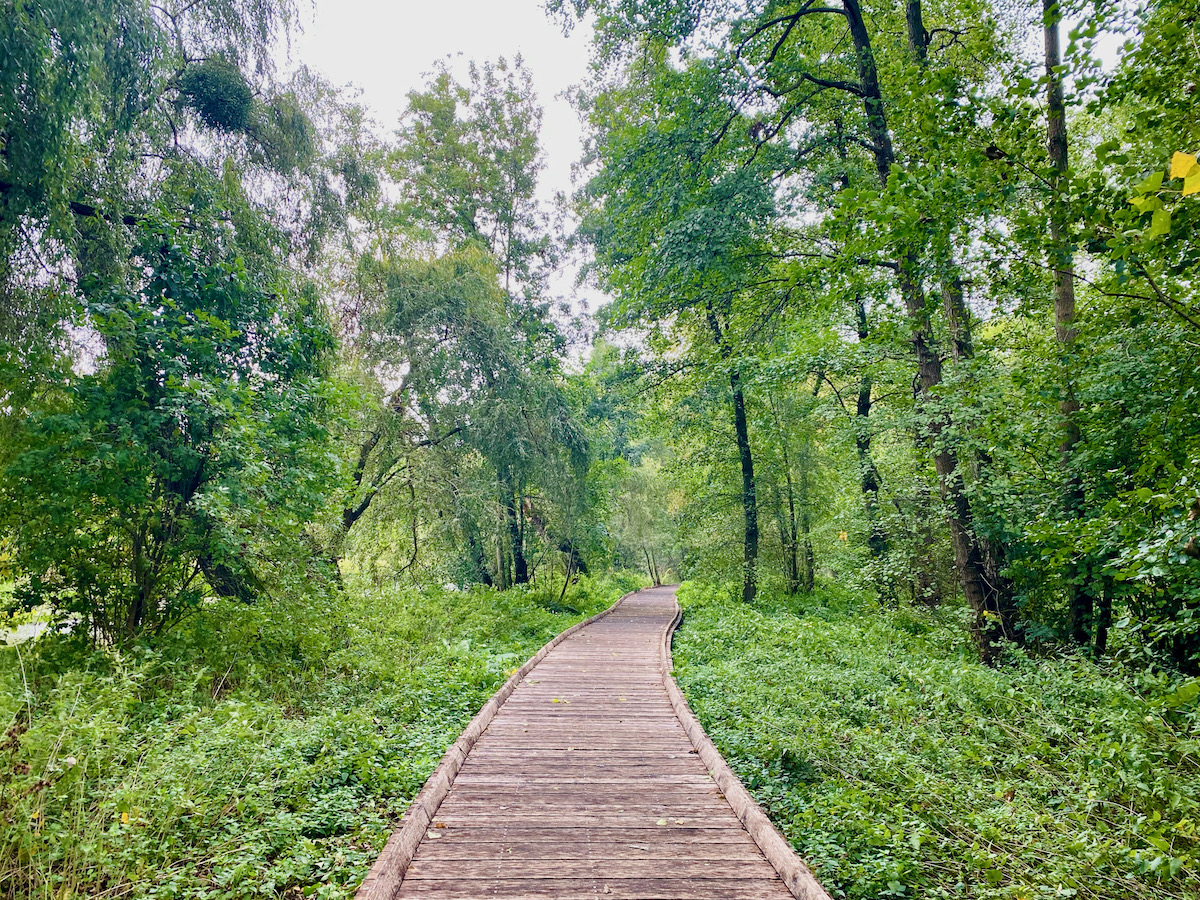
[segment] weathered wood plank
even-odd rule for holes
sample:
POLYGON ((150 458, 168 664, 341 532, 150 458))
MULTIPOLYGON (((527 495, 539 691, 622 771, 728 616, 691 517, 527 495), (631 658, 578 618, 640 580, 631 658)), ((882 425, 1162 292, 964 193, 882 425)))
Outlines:
POLYGON ((641 857, 632 855, 598 858, 583 848, 583 855, 573 858, 549 858, 518 857, 501 853, 488 859, 442 858, 423 857, 410 865, 406 878, 474 880, 515 879, 562 879, 585 878, 601 875, 626 879, 747 878, 748 861, 736 858, 703 859, 692 855, 661 857, 648 850, 641 857))
POLYGON ((441 897, 445 900, 470 900, 501 897, 511 900, 539 900, 550 896, 559 900, 684 900, 782 900, 792 897, 779 881, 753 877, 739 878, 642 878, 626 879, 618 877, 570 878, 496 878, 490 881, 461 881, 457 879, 427 879, 416 876, 403 882, 400 897, 441 897))

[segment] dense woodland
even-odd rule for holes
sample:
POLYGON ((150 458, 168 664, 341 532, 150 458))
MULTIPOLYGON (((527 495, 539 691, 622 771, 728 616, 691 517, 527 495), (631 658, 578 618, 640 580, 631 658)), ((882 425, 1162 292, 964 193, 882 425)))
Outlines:
POLYGON ((588 134, 573 196, 539 200, 541 106, 520 57, 433 67, 397 121, 385 121, 314 71, 279 66, 301 12, 290 0, 0 2, 0 600, 14 635, 0 653, 0 897, 347 897, 447 744, 510 670, 554 633, 639 585, 686 580, 676 657, 682 685, 719 746, 835 897, 1200 897, 1200 427, 1200 1, 1186 0, 551 0, 546 14, 593 35, 591 76, 573 97, 588 134), (581 276, 611 299, 592 316, 562 291, 556 273, 582 257, 581 276))

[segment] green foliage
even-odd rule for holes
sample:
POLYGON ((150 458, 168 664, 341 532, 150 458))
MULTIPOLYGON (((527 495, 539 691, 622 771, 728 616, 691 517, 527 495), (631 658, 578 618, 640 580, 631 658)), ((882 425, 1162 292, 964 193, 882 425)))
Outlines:
POLYGON ((82 321, 94 329, 104 348, 93 373, 71 375, 61 387, 62 404, 30 417, 25 444, 3 474, 6 523, 16 537, 19 566, 24 575, 19 593, 27 607, 50 603, 57 620, 110 640, 127 641, 146 629, 158 633, 198 606, 208 590, 250 602, 262 590, 250 560, 257 550, 271 557, 270 544, 294 542, 297 526, 322 504, 328 472, 323 450, 322 358, 331 338, 318 312, 245 271, 240 260, 176 225, 147 223, 141 229, 140 244, 126 281, 85 280, 81 291, 82 321))
POLYGON ((456 81, 443 62, 423 90, 410 92, 409 103, 389 166, 405 195, 404 214, 417 229, 448 237, 451 242, 474 241, 486 246, 496 258, 506 291, 527 302, 539 302, 547 265, 553 262, 553 249, 535 193, 538 173, 543 165, 538 135, 542 117, 529 72, 519 56, 510 64, 504 59, 470 66, 466 85, 456 81))
POLYGON ((852 594, 826 586, 799 602, 768 596, 752 608, 732 599, 737 590, 689 582, 679 591, 686 618, 674 641, 675 672, 694 710, 730 764, 834 897, 1191 898, 1200 870, 1200 779, 1195 681, 1116 674, 1079 658, 1039 659, 1014 651, 998 669, 974 661, 958 611, 882 610, 852 594))
POLYGON ((179 80, 181 91, 203 123, 211 128, 234 132, 246 132, 254 118, 254 98, 251 88, 235 63, 219 55, 186 67, 179 80))
POLYGON ((306 896, 343 897, 356 887, 406 807, 461 729, 508 675, 549 638, 580 618, 600 611, 640 581, 621 576, 581 580, 558 611, 546 609, 554 600, 532 589, 502 593, 372 588, 355 584, 336 602, 279 598, 251 608, 222 601, 206 616, 190 619, 152 649, 139 644, 122 651, 77 651, 52 635, 20 648, 0 649, 0 722, 8 732, 0 747, 0 882, 13 900, 119 891, 127 897, 221 898, 278 896, 298 890, 306 896))

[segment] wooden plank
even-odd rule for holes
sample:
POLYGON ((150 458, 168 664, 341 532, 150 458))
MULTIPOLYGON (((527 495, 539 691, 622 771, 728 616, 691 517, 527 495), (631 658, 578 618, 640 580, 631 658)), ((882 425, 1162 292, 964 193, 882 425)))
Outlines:
MULTIPOLYGON (((727 860, 731 858, 731 848, 739 846, 737 841, 696 841, 676 842, 648 841, 644 844, 628 843, 599 844, 586 841, 566 842, 498 841, 492 842, 474 841, 468 849, 449 843, 427 839, 418 850, 417 859, 426 861, 444 859, 465 861, 483 859, 493 860, 502 857, 508 859, 546 860, 555 858, 600 860, 635 859, 672 860, 676 859, 727 860)), ((757 848, 751 841, 746 844, 757 853, 757 848)))
POLYGON ((482 822, 447 824, 437 821, 427 832, 426 839, 450 843, 464 849, 471 845, 486 843, 560 843, 564 845, 587 843, 594 845, 646 845, 652 843, 668 845, 721 842, 754 846, 753 840, 734 820, 705 825, 661 826, 650 825, 617 827, 606 825, 591 826, 577 823, 557 824, 542 822, 511 823, 482 822))
POLYGON ((543 858, 517 857, 503 853, 487 859, 443 858, 427 858, 419 853, 410 866, 406 878, 474 880, 493 880, 497 878, 530 879, 567 879, 614 875, 627 879, 673 878, 682 880, 690 878, 728 878, 769 877, 772 873, 765 859, 760 856, 752 861, 735 858, 702 859, 694 856, 661 857, 649 851, 640 856, 631 855, 618 857, 595 858, 584 848, 583 855, 572 858, 543 858))
POLYGON ((628 879, 617 877, 567 878, 495 878, 490 881, 463 881, 453 878, 424 878, 418 875, 403 882, 400 897, 435 897, 444 900, 483 900, 487 898, 504 898, 508 900, 539 900, 550 897, 560 900, 691 900, 790 900, 791 896, 780 882, 762 878, 640 878, 628 879))

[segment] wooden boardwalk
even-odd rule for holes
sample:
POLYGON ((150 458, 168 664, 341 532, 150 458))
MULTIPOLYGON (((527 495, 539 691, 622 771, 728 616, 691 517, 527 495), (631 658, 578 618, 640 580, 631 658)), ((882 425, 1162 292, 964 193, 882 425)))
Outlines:
POLYGON ((674 898, 678 900, 784 900, 827 897, 797 859, 779 861, 782 838, 756 840, 742 823, 748 817, 727 794, 748 798, 737 783, 715 781, 700 752, 715 753, 690 715, 663 668, 678 610, 671 587, 628 595, 612 610, 571 633, 513 679, 510 694, 476 720, 482 732, 453 748, 414 806, 425 805, 421 815, 411 810, 359 891, 358 900, 399 900, 403 898, 674 898))

